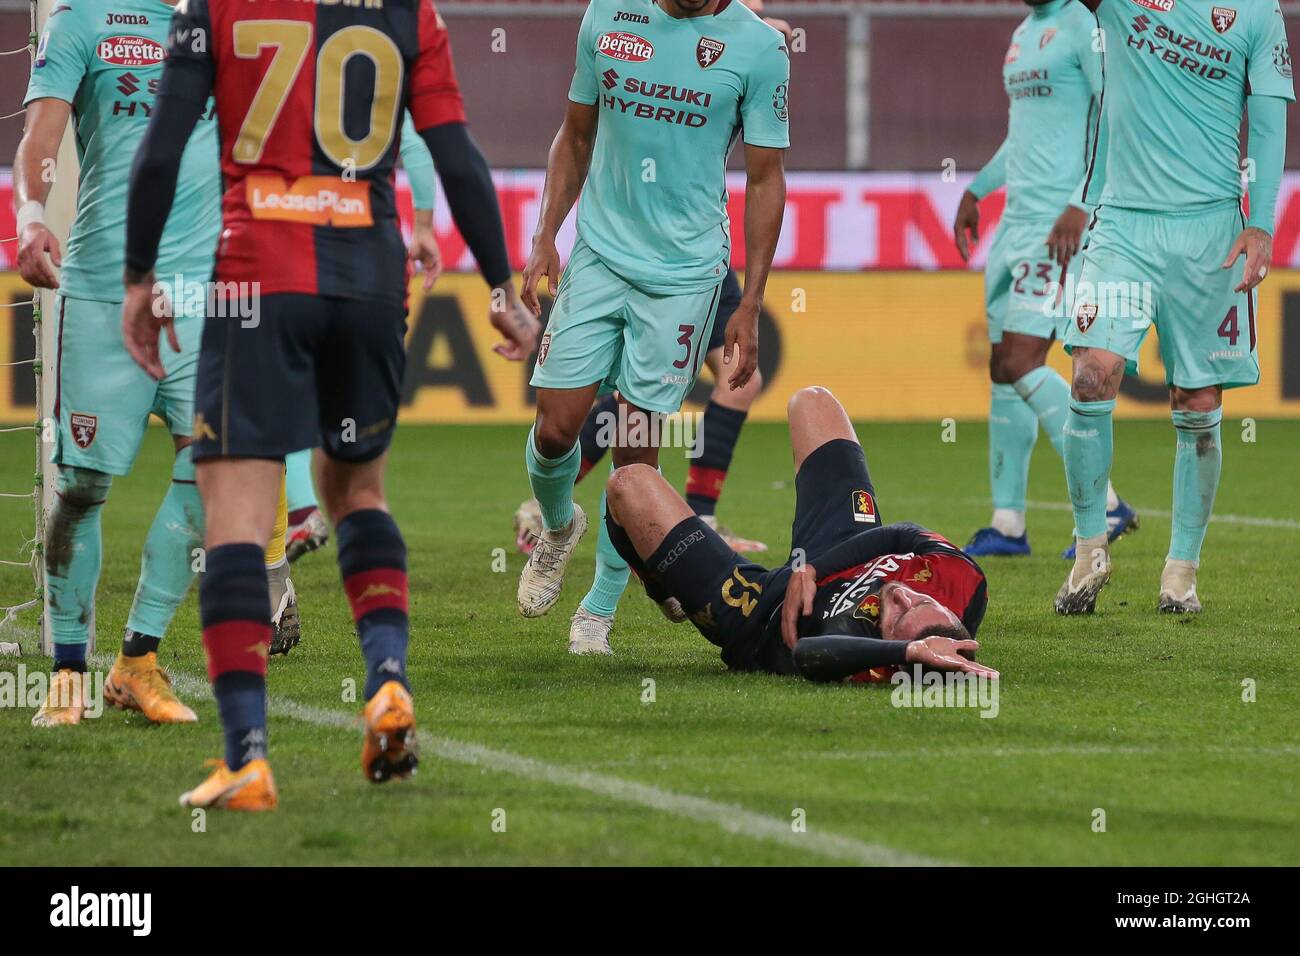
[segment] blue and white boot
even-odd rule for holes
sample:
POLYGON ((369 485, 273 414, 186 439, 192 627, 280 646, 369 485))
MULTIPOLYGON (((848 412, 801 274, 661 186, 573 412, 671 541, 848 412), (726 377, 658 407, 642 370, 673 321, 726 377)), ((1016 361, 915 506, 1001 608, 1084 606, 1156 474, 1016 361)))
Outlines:
POLYGON ((1022 533, 1019 537, 1011 537, 990 526, 977 530, 964 549, 966 554, 973 557, 994 556, 1025 556, 1031 553, 1026 533, 1022 533))
MULTIPOLYGON (((1107 509, 1107 537, 1108 543, 1112 543, 1122 536, 1137 530, 1139 526, 1139 517, 1135 510, 1122 500, 1115 497, 1115 507, 1107 509)), ((1073 540, 1069 547, 1062 552, 1062 557, 1071 560, 1075 558, 1075 544, 1073 540)))

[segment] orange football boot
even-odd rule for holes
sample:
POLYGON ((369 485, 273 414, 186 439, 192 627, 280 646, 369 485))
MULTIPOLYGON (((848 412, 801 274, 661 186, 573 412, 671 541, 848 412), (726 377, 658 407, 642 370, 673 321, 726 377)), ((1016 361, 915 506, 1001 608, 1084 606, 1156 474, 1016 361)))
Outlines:
POLYGON ((373 782, 383 782, 391 778, 407 778, 415 772, 418 762, 418 747, 412 696, 398 681, 387 681, 365 706, 364 714, 366 727, 361 763, 364 774, 373 782))
POLYGON ((185 723, 198 722, 195 712, 176 697, 167 674, 158 664, 155 651, 140 656, 127 657, 119 653, 104 685, 104 698, 119 709, 133 709, 141 712, 153 723, 185 723))
POLYGON ((45 700, 30 722, 33 727, 51 727, 79 724, 86 711, 88 681, 84 673, 66 668, 58 670, 52 677, 45 700))
POLYGON ((270 767, 265 759, 255 759, 236 771, 231 771, 223 760, 208 760, 204 766, 216 766, 210 776, 196 788, 181 795, 179 801, 182 806, 225 809, 250 812, 270 811, 278 806, 278 793, 270 767))

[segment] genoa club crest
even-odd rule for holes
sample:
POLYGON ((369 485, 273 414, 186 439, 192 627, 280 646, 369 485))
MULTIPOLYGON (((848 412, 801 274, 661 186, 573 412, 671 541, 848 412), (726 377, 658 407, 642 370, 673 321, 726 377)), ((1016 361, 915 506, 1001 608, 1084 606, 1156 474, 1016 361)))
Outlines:
POLYGON ((875 524, 877 520, 876 507, 872 495, 863 489, 852 493, 852 508, 854 522, 875 524))
POLYGON ((717 62, 723 54, 725 47, 724 42, 701 36, 697 44, 696 51, 697 62, 701 68, 708 68, 717 62))
POLYGON ((879 593, 872 593, 865 597, 853 613, 853 617, 867 620, 876 624, 880 620, 881 608, 879 593))
POLYGON ((1214 6, 1211 12, 1211 21, 1214 28, 1218 33, 1223 34, 1227 32, 1233 25, 1237 16, 1237 11, 1233 8, 1214 6))
POLYGON ((1083 304, 1078 307, 1076 314, 1076 325, 1081 333, 1086 333, 1095 321, 1098 315, 1098 306, 1091 304, 1083 304))
POLYGON ((97 416, 77 413, 70 413, 70 424, 73 440, 78 447, 84 450, 92 444, 96 436, 97 430, 97 416))

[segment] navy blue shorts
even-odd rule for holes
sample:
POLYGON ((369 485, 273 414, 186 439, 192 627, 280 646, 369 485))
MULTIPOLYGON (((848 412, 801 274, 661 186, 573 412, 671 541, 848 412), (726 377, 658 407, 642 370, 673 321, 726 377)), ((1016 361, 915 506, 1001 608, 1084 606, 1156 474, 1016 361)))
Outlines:
POLYGON ((205 322, 197 373, 193 460, 224 457, 281 459, 293 451, 320 446, 331 458, 358 463, 374 460, 388 448, 395 426, 405 365, 406 312, 401 304, 287 293, 261 296, 255 320, 209 316, 205 322))
MULTIPOLYGON (((734 552, 714 530, 693 515, 671 529, 654 555, 644 562, 632 562, 640 575, 660 591, 677 597, 702 635, 722 649, 723 660, 733 669, 787 674, 796 672, 788 649, 782 641, 774 615, 783 600, 795 553, 780 567, 766 568, 734 552)), ((805 459, 796 477, 796 503, 792 529, 792 549, 801 549, 805 560, 867 530, 882 526, 863 449, 855 440, 839 439, 822 444, 805 459)))

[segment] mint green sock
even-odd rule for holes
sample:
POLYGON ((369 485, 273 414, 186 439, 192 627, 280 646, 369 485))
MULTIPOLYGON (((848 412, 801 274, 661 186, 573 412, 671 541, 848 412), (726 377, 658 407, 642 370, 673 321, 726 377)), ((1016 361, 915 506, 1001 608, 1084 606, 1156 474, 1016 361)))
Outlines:
MULTIPOLYGON (((59 466, 56 478, 56 499, 46 527, 45 562, 51 633, 55 645, 83 646, 82 658, 89 633, 88 627, 102 562, 102 539, 100 513, 111 486, 112 477, 105 473, 77 467, 59 466)), ((60 655, 56 646, 56 661, 60 655)))
POLYGON ((1030 457, 1037 438, 1038 424, 1037 418, 1011 384, 992 384, 989 420, 989 466, 994 509, 1010 509, 1024 513, 1030 457))
POLYGON ((610 538, 605 520, 607 511, 606 496, 602 494, 600 512, 599 532, 597 541, 595 575, 591 589, 581 603, 589 612, 607 617, 613 616, 630 576, 629 566, 618 553, 610 538))
POLYGON ((1173 515, 1169 559, 1198 561, 1221 474, 1222 454, 1220 435, 1222 411, 1219 407, 1211 412, 1173 411, 1171 417, 1177 433, 1177 443, 1173 482, 1173 515))
POLYGON ((195 577, 195 550, 203 545, 204 516, 202 502, 197 488, 190 446, 177 453, 173 468, 172 482, 147 534, 142 556, 140 577, 127 624, 128 630, 162 639, 195 577))
POLYGON ((534 429, 530 429, 526 443, 525 460, 532 490, 539 503, 545 528, 549 530, 564 528, 573 520, 573 489, 581 464, 581 445, 578 441, 566 454, 557 459, 546 459, 536 451, 534 429))
POLYGON ((1020 378, 1013 386, 1018 394, 1035 415, 1058 453, 1064 458, 1064 427, 1067 416, 1070 397, 1070 387, 1058 372, 1046 366, 1040 366, 1020 378))
POLYGON ((1087 538, 1107 533, 1106 508, 1109 477, 1113 454, 1113 429, 1112 414, 1116 404, 1115 400, 1085 402, 1071 398, 1065 425, 1064 455, 1067 483, 1074 513, 1076 537, 1087 538))
POLYGON ((286 467, 286 493, 288 510, 292 512, 305 508, 317 507, 317 500, 314 488, 311 465, 313 449, 304 449, 287 455, 285 459, 286 467))

